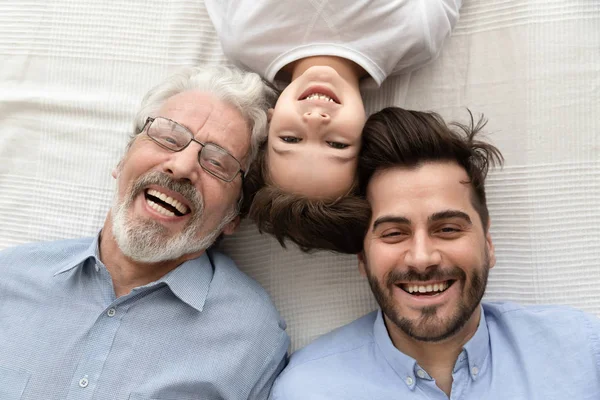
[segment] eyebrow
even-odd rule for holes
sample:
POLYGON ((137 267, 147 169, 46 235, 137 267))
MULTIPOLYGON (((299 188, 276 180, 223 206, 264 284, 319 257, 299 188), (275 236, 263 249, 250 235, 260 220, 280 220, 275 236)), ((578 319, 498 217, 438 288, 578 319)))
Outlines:
MULTIPOLYGON (((436 222, 442 220, 455 218, 459 218, 465 220, 469 225, 473 224, 470 218, 466 213, 456 210, 446 210, 439 212, 435 213, 428 217, 428 222, 436 222)), ((376 230, 378 226, 386 223, 390 223, 410 225, 412 220, 402 216, 387 215, 379 218, 374 221, 372 231, 376 230)))
POLYGON ((446 210, 439 212, 435 213, 428 217, 428 222, 436 222, 442 220, 456 218, 462 219, 470 225, 473 223, 467 213, 457 210, 446 210))
MULTIPOLYGON (((351 161, 356 158, 358 157, 354 156, 346 156, 335 154, 328 154, 326 157, 333 159, 341 163, 346 163, 351 161)), ((275 146, 272 146, 273 151, 279 155, 285 156, 286 155, 295 153, 293 149, 280 149, 275 146)))

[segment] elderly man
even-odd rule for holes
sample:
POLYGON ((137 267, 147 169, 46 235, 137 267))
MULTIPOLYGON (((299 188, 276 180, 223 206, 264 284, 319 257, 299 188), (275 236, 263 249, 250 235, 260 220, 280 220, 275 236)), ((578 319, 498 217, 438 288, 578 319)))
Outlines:
POLYGON ((483 183, 489 166, 503 160, 497 148, 474 139, 482 124, 459 127, 466 136, 453 131, 435 114, 407 111, 398 108, 384 110, 368 119, 362 165, 362 187, 372 208, 372 214, 359 260, 360 270, 367 277, 380 309, 326 335, 293 355, 287 368, 275 382, 272 399, 357 399, 372 400, 405 399, 527 399, 597 399, 600 395, 600 320, 568 307, 554 306, 524 307, 509 303, 481 303, 489 272, 496 262, 483 183))
POLYGON ((113 204, 98 237, 27 245, 0 252, 0 399, 178 399, 266 399, 275 376, 283 367, 289 342, 284 323, 263 288, 238 270, 229 258, 207 249, 220 234, 231 234, 237 227, 243 175, 253 157, 253 149, 266 128, 266 110, 274 95, 256 75, 233 69, 213 67, 183 70, 148 93, 136 118, 136 133, 113 174, 117 183, 113 204))

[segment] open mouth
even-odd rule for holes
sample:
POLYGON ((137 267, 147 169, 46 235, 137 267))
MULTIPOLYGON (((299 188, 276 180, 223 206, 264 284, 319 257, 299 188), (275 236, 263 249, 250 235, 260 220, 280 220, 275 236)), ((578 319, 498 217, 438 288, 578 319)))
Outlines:
POLYGON ((170 217, 179 217, 187 214, 191 211, 187 206, 165 194, 153 189, 147 189, 144 194, 147 204, 154 210, 163 215, 170 217))
POLYGON ((302 100, 318 100, 332 102, 336 104, 340 104, 331 97, 325 94, 319 93, 314 93, 301 99, 302 100))
POLYGON ((302 93, 298 100, 302 101, 305 100, 314 100, 332 103, 336 104, 340 104, 339 100, 333 92, 327 88, 323 87, 311 87, 302 93))
POLYGON ((453 285, 456 280, 448 280, 430 284, 425 284, 425 285, 413 282, 407 283, 398 284, 397 286, 404 291, 409 294, 415 296, 426 296, 433 297, 438 296, 444 292, 453 285))

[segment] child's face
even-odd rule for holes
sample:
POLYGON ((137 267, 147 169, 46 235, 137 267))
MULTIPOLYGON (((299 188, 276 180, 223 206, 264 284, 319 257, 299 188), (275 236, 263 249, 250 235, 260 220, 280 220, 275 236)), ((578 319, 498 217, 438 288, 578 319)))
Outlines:
POLYGON ((332 67, 316 66, 308 69, 285 89, 279 98, 274 110, 270 110, 270 124, 268 138, 268 168, 271 182, 285 191, 305 195, 312 198, 334 199, 347 193, 354 181, 361 142, 361 135, 365 120, 365 111, 358 87, 347 82, 332 67))

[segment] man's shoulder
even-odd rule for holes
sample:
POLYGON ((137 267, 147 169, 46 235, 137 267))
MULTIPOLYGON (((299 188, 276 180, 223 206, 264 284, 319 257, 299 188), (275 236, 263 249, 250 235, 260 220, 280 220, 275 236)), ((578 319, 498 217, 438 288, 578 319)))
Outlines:
POLYGON ((515 342, 529 343, 533 346, 548 346, 575 347, 580 346, 584 341, 595 347, 595 352, 600 353, 600 320, 595 316, 570 306, 564 305, 521 305, 509 302, 483 303, 484 312, 491 338, 508 336, 515 342))
POLYGON ((345 356, 351 356, 352 352, 374 343, 373 334, 373 328, 375 320, 377 316, 377 310, 366 315, 319 337, 314 341, 303 348, 295 352, 292 356, 288 368, 291 369, 302 364, 309 363, 320 360, 324 361, 330 358, 335 358, 339 359, 345 356))
POLYGON ((221 304, 229 308, 229 313, 238 312, 251 318, 259 315, 264 316, 268 320, 278 320, 281 329, 285 329, 285 324, 267 292, 259 283, 239 269, 234 261, 226 255, 216 250, 210 250, 207 252, 214 269, 214 275, 211 284, 211 291, 210 296, 213 300, 213 304, 221 304), (236 305, 234 309, 231 309, 231 305, 236 305))
POLYGON ((79 238, 54 241, 32 242, 5 249, 0 252, 0 269, 8 268, 25 263, 32 267, 39 265, 47 266, 58 264, 65 261, 75 254, 83 251, 91 245, 93 237, 86 238, 79 238))
POLYGON ((228 256, 216 250, 210 250, 206 251, 214 269, 214 279, 216 284, 223 285, 224 290, 228 288, 232 290, 244 292, 244 296, 250 296, 255 299, 262 301, 271 302, 270 297, 262 286, 255 280, 240 270, 235 262, 228 256), (227 286, 232 284, 235 286, 227 286))
POLYGON ((483 307, 487 322, 500 323, 507 325, 522 324, 538 324, 556 326, 561 326, 572 323, 576 321, 593 320, 598 320, 594 316, 583 311, 568 305, 525 305, 509 302, 484 302, 483 307))
POLYGON ((357 362, 365 362, 373 351, 372 346, 374 345, 373 328, 378 312, 374 311, 348 324, 338 328, 320 337, 305 347, 292 354, 289 364, 277 380, 276 388, 279 392, 291 393, 297 389, 301 391, 306 382, 314 382, 320 379, 333 379, 330 372, 335 371, 341 374, 344 367, 355 366, 357 362))

